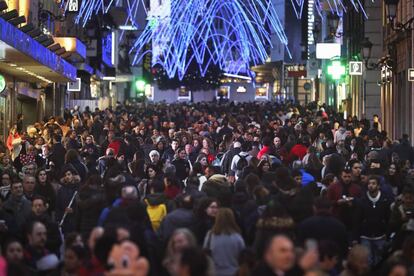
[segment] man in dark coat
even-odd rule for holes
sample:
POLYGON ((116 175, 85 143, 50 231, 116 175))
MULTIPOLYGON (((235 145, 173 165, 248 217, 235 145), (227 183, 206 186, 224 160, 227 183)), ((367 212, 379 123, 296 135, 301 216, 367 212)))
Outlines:
POLYGON ((324 240, 329 240, 335 242, 339 248, 341 253, 341 256, 345 256, 348 247, 347 234, 345 225, 339 220, 332 215, 332 206, 328 199, 319 198, 314 201, 314 216, 308 218, 298 225, 297 230, 297 236, 298 240, 302 245, 307 241, 305 240, 311 239, 319 241, 324 240))
POLYGON ((179 228, 189 228, 194 225, 195 221, 193 210, 193 200, 191 196, 185 195, 179 202, 179 208, 178 208, 167 215, 163 220, 158 230, 158 234, 161 240, 165 242, 169 240, 174 231, 179 228))

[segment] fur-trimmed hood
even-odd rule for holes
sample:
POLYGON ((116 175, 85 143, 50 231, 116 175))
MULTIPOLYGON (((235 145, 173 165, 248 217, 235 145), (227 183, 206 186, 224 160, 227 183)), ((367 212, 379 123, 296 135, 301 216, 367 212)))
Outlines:
POLYGON ((265 219, 261 218, 258 220, 256 225, 257 229, 271 230, 276 229, 274 230, 281 229, 289 229, 294 228, 295 224, 293 218, 289 217, 270 217, 272 218, 267 218, 265 219))

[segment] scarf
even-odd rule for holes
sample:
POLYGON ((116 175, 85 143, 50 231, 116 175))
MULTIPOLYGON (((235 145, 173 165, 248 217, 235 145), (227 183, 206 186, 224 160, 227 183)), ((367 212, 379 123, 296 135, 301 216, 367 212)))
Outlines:
POLYGON ((367 196, 370 201, 372 202, 373 206, 373 208, 376 208, 376 203, 379 201, 381 194, 380 190, 377 195, 378 196, 373 197, 368 193, 370 192, 367 192, 367 196))

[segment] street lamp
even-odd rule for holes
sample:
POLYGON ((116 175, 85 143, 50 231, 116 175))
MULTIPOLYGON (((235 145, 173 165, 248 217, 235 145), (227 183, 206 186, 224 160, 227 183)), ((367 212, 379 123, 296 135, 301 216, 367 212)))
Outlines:
POLYGON ((384 2, 386 9, 386 15, 391 25, 391 27, 394 31, 399 32, 411 31, 413 29, 411 25, 414 21, 414 17, 412 17, 407 21, 404 23, 398 22, 394 24, 394 21, 396 17, 397 13, 397 9, 399 1, 400 0, 384 0, 384 2))
POLYGON ((337 14, 333 13, 329 14, 327 15, 328 25, 330 29, 329 39, 333 39, 335 37, 339 38, 343 36, 343 33, 337 33, 337 31, 339 24, 340 18, 337 14))
POLYGON ((399 0, 384 0, 384 1, 386 8, 386 14, 389 21, 391 22, 396 18, 397 8, 399 0))
POLYGON ((372 63, 373 64, 369 64, 369 60, 371 57, 372 50, 373 44, 369 39, 370 38, 366 37, 360 42, 361 47, 362 57, 365 63, 365 67, 369 70, 375 69, 378 68, 378 64, 372 63))

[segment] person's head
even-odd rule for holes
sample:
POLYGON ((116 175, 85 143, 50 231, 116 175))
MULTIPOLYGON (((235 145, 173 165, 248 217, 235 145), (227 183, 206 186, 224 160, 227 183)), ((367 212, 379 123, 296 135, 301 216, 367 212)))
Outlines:
POLYGON ((34 191, 36 183, 36 178, 34 176, 30 175, 25 175, 23 179, 23 188, 25 193, 28 194, 32 194, 34 191))
POLYGON ((114 158, 115 156, 115 152, 113 148, 107 148, 105 153, 106 157, 110 158, 114 158))
POLYGON ((327 240, 323 240, 319 242, 318 247, 320 268, 324 271, 327 272, 331 272, 336 266, 338 262, 339 256, 339 250, 338 245, 333 241, 327 240))
POLYGON ((196 247, 191 247, 183 250, 180 260, 178 268, 177 276, 195 276, 193 275, 202 276, 208 276, 209 264, 208 259, 205 253, 200 249, 196 247))
POLYGON ((23 171, 25 175, 29 175, 34 176, 37 169, 37 167, 36 163, 30 163, 26 165, 25 164, 23 171))
POLYGON ((48 209, 48 205, 45 198, 43 196, 39 196, 37 195, 33 197, 32 202, 32 211, 36 216, 40 216, 44 214, 47 210, 48 209))
POLYGON ((342 170, 341 174, 341 178, 342 182, 346 185, 349 185, 351 183, 352 177, 352 173, 350 169, 346 168, 342 170))
POLYGON ((226 235, 230 235, 234 233, 239 233, 241 232, 239 227, 237 224, 232 210, 228 208, 220 208, 216 216, 214 226, 213 224, 212 230, 211 230, 213 234, 218 235, 222 234, 226 235))
POLYGON ((356 160, 352 160, 349 162, 349 166, 351 169, 352 176, 355 178, 358 177, 360 177, 362 169, 362 165, 360 161, 356 160))
POLYGON ((65 162, 66 164, 78 161, 79 159, 79 154, 76 150, 72 149, 69 149, 66 153, 65 158, 65 162))
POLYGON ((321 197, 319 197, 315 199, 313 204, 314 212, 317 213, 325 212, 326 213, 330 213, 332 209, 332 205, 330 201, 328 199, 321 197))
POLYGON ((388 169, 388 174, 389 176, 393 176, 397 174, 398 170, 398 167, 396 163, 391 163, 388 169))
POLYGON ((146 169, 146 175, 148 179, 152 179, 156 177, 158 172, 157 173, 157 168, 155 166, 151 165, 149 165, 146 169))
POLYGON ((302 185, 302 174, 300 170, 296 169, 292 171, 292 176, 295 181, 297 187, 301 187, 302 185))
POLYGON ((38 250, 43 250, 45 247, 47 239, 47 230, 44 224, 43 223, 38 221, 34 221, 29 224, 27 231, 27 239, 30 246, 38 250))
POLYGON ((361 245, 354 245, 356 246, 352 247, 348 254, 347 261, 347 267, 350 271, 356 275, 365 275, 368 271, 369 273, 369 251, 365 246, 361 245))
POLYGON ((85 139, 85 143, 88 145, 94 144, 93 143, 93 136, 91 135, 87 135, 85 139))
POLYGON ((196 239, 192 233, 192 232, 185 228, 180 228, 175 230, 169 240, 167 247, 167 254, 171 255, 179 253, 186 248, 198 245, 196 239))
POLYGON ((402 193, 402 201, 404 208, 410 208, 408 209, 414 208, 414 190, 410 187, 405 187, 402 193))
POLYGON ((152 163, 157 163, 160 159, 160 155, 158 151, 154 150, 152 150, 149 154, 150 159, 152 163))
POLYGON ((179 145, 179 141, 177 139, 173 139, 171 142, 171 147, 173 151, 176 151, 178 149, 179 145))
POLYGON ((373 175, 369 177, 368 182, 368 191, 371 196, 376 196, 378 193, 380 189, 380 178, 378 177, 379 176, 373 175))
POLYGON ((22 181, 13 181, 13 183, 11 185, 11 190, 10 188, 11 195, 15 198, 20 198, 22 197, 24 193, 23 186, 21 182, 22 181))
POLYGON ((7 240, 4 245, 3 248, 4 255, 8 263, 19 263, 23 261, 24 257, 23 250, 23 246, 21 242, 17 239, 12 238, 12 239, 7 240))
POLYGON ((65 249, 64 256, 63 267, 65 272, 70 273, 77 273, 81 266, 85 257, 85 250, 83 247, 79 246, 72 246, 65 249))
POLYGON ((84 242, 83 242, 81 234, 77 232, 72 232, 65 235, 64 245, 66 249, 67 248, 74 246, 77 246, 84 247, 84 242))
POLYGON ((69 166, 65 168, 64 168, 62 172, 62 176, 65 184, 73 183, 75 180, 75 176, 77 173, 73 167, 69 166))
POLYGON ((196 162, 198 162, 204 167, 208 165, 208 163, 207 156, 204 154, 199 154, 198 158, 197 156, 196 162))
POLYGON ((258 165, 258 168, 259 172, 264 173, 269 172, 269 171, 271 167, 271 165, 269 161, 267 160, 261 160, 258 165))
POLYGON ((204 218, 206 217, 211 218, 215 218, 217 215, 219 209, 219 205, 217 200, 216 199, 207 197, 200 200, 199 205, 198 203, 197 213, 200 218, 204 218))
POLYGON ((36 174, 36 178, 39 184, 43 184, 47 183, 47 174, 46 170, 42 169, 38 170, 36 174))
POLYGON ((138 192, 136 187, 131 185, 129 186, 124 186, 121 190, 121 198, 124 199, 130 200, 134 200, 138 199, 138 192))
POLYGON ((6 172, 4 172, 1 177, 2 177, 1 180, 1 184, 0 186, 8 186, 10 185, 12 181, 12 177, 11 177, 10 173, 6 172))
POLYGON ((177 159, 182 159, 182 160, 186 159, 187 155, 185 149, 183 148, 178 148, 176 151, 176 155, 177 159))
POLYGON ((278 270, 279 271, 286 272, 290 270, 294 266, 295 262, 295 256, 294 245, 292 241, 287 237, 282 235, 279 235, 272 238, 266 250, 264 255, 265 261, 270 268, 274 271, 278 270))

